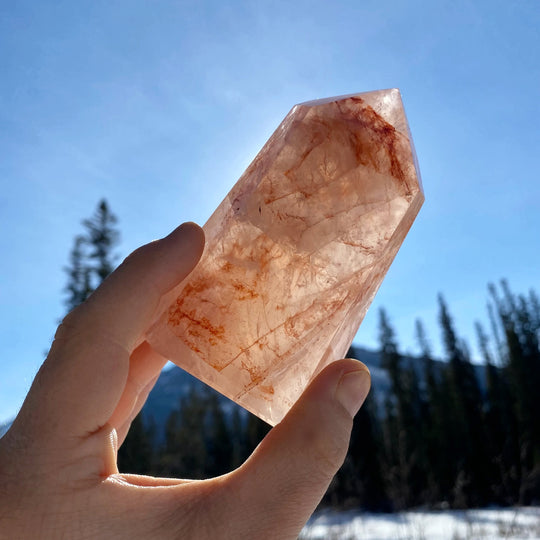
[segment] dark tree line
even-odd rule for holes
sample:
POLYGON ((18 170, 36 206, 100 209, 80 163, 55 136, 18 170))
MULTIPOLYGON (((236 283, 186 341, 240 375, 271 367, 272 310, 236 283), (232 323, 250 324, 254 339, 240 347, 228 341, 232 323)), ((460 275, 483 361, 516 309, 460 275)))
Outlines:
POLYGON ((381 363, 388 373, 392 389, 381 408, 375 406, 376 387, 356 420, 348 456, 327 496, 328 503, 383 510, 408 508, 421 505, 463 508, 493 504, 503 505, 540 503, 540 308, 540 302, 534 290, 527 295, 515 295, 503 280, 498 288, 490 284, 488 311, 491 329, 489 335, 480 323, 475 324, 479 346, 484 362, 482 366, 473 366, 467 345, 458 337, 445 300, 439 296, 439 320, 445 356, 444 362, 434 360, 421 322, 417 320, 416 331, 421 355, 420 362, 410 362, 399 353, 394 333, 385 311, 380 312, 380 345, 381 363))
MULTIPOLYGON (((416 334, 420 355, 414 362, 401 354, 393 328, 385 311, 380 312, 380 359, 389 376, 390 390, 382 401, 374 388, 355 420, 349 451, 343 466, 329 488, 323 504, 345 507, 352 506, 373 510, 394 510, 424 505, 462 508, 492 504, 540 503, 540 301, 535 292, 516 296, 504 280, 498 287, 490 284, 488 308, 489 331, 480 323, 476 323, 479 349, 483 357, 483 366, 474 366, 466 343, 458 336, 448 307, 443 297, 439 297, 439 319, 444 355, 443 361, 434 359, 422 322, 416 322, 416 334)), ((179 402, 168 418, 163 437, 156 437, 155 428, 137 415, 118 456, 119 468, 124 472, 194 478, 203 478, 228 472, 239 465, 252 451, 268 430, 265 423, 235 407, 225 412, 222 401, 212 391, 198 392, 194 390, 179 402)), ((119 237, 114 216, 103 200, 91 219, 84 221, 85 234, 76 237, 69 265, 66 306, 70 309, 85 299, 114 267, 113 252, 119 237)))
MULTIPOLYGON (((255 416, 244 412, 238 406, 234 406, 226 413, 223 406, 216 393, 208 388, 203 391, 192 389, 188 395, 180 399, 178 409, 171 411, 165 426, 164 443, 153 445, 149 465, 147 469, 138 459, 127 462, 121 446, 119 453, 118 465, 120 470, 138 473, 180 478, 201 479, 220 475, 229 472, 240 465, 250 454, 268 431, 270 427, 255 416)), ((131 439, 131 429, 125 442, 128 448, 133 448, 136 441, 131 439)), ((154 440, 151 430, 144 437, 146 441, 154 440)), ((140 414, 136 424, 142 425, 140 414)))

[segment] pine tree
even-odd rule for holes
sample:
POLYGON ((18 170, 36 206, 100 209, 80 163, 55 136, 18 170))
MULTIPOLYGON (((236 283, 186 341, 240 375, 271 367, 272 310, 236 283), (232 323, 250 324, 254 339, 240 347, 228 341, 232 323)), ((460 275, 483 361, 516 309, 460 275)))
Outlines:
POLYGON ((242 414, 240 406, 235 405, 233 407, 231 419, 231 442, 232 446, 231 465, 231 470, 235 469, 241 465, 246 460, 250 453, 247 442, 247 438, 246 421, 242 414))
POLYGON ((389 475, 389 489, 393 492, 391 496, 397 508, 404 508, 418 503, 426 488, 425 451, 421 425, 423 408, 417 374, 412 366, 403 366, 402 358, 399 353, 394 331, 391 326, 385 311, 381 309, 379 328, 380 342, 381 366, 387 369, 391 383, 392 392, 386 403, 386 453, 389 464, 387 471, 389 475))
POLYGON ((117 461, 118 468, 121 472, 137 474, 151 474, 153 462, 153 448, 152 433, 151 429, 146 427, 143 421, 142 415, 140 412, 132 422, 125 440, 118 450, 117 461))
POLYGON ((391 506, 383 473, 383 465, 381 460, 383 443, 378 420, 375 390, 372 390, 354 420, 349 451, 345 466, 338 474, 341 480, 338 486, 343 490, 339 495, 340 502, 362 508, 369 511, 389 511, 391 506))
POLYGON ((529 292, 530 319, 531 323, 531 331, 536 333, 537 337, 539 337, 540 327, 540 299, 535 291, 531 289, 529 292))
POLYGON ((113 270, 116 257, 114 251, 119 241, 120 236, 116 226, 118 220, 110 210, 106 201, 101 199, 94 214, 91 218, 83 220, 84 233, 76 236, 74 240, 74 245, 70 254, 70 265, 64 268, 68 276, 68 282, 65 289, 68 295, 65 301, 68 312, 85 300, 113 270))
POLYGON ((207 471, 207 449, 204 431, 206 414, 208 409, 206 395, 202 392, 192 389, 187 397, 182 400, 180 411, 177 452, 179 452, 181 472, 180 477, 197 478, 204 478, 208 476, 207 471))
POLYGON ((233 453, 233 446, 231 434, 225 415, 219 400, 216 394, 212 394, 208 400, 208 412, 206 445, 207 451, 206 475, 211 476, 218 476, 230 471, 232 469, 233 453))
POLYGON ((386 311, 380 308, 379 315, 379 335, 381 366, 388 371, 396 396, 401 395, 401 357, 399 353, 394 331, 390 324, 386 311))
POLYGON ((455 332, 452 319, 443 296, 439 294, 439 316, 443 337, 443 341, 448 361, 449 395, 449 407, 452 412, 452 419, 449 428, 452 437, 454 457, 457 461, 456 465, 454 487, 454 505, 462 507, 483 504, 487 501, 489 490, 489 472, 486 466, 483 409, 483 400, 478 381, 466 350, 460 342, 455 332))
MULTIPOLYGON (((488 302, 487 307, 488 313, 488 317, 490 322, 490 326, 494 341, 495 348, 494 359, 494 364, 502 367, 505 363, 505 359, 506 351, 500 334, 498 321, 496 316, 494 307, 492 302, 488 302)), ((490 287, 490 289, 496 296, 495 290, 490 287)))
POLYGON ((189 394, 180 400, 179 409, 172 411, 166 423, 165 432, 165 445, 157 459, 156 470, 159 475, 171 476, 183 478, 200 479, 207 477, 208 456, 205 435, 206 418, 208 409, 208 402, 206 394, 191 387, 189 394))
MULTIPOLYGON (((386 489, 386 484, 383 472, 383 444, 379 411, 375 394, 376 390, 373 388, 354 420, 348 453, 342 466, 331 483, 323 500, 323 504, 343 508, 359 508, 372 511, 386 511, 391 509, 391 504, 386 489)), ((360 351, 352 347, 345 356, 349 358, 355 358, 362 360, 360 351)))
POLYGON ((540 409, 540 356, 537 299, 534 292, 528 299, 522 295, 517 297, 513 294, 507 282, 503 280, 500 285, 504 296, 499 296, 494 285, 490 285, 490 291, 505 338, 504 351, 513 404, 518 425, 519 459, 516 475, 520 490, 519 501, 524 504, 540 498, 540 424, 537 413, 540 409))
POLYGON ((68 282, 65 289, 68 295, 65 301, 65 304, 68 312, 86 300, 93 290, 91 284, 91 269, 87 263, 87 252, 86 254, 87 239, 81 235, 75 236, 74 245, 70 254, 70 265, 64 268, 65 271, 68 275, 68 282))
POLYGON ((518 487, 515 480, 515 465, 519 460, 519 450, 517 442, 517 427, 505 370, 495 365, 492 353, 489 348, 489 340, 480 322, 476 322, 476 329, 480 350, 485 364, 486 382, 485 416, 486 450, 491 464, 490 475, 492 479, 493 501, 500 504, 510 504, 517 500, 518 494, 518 487))
POLYGON ((423 380, 421 424, 424 451, 425 491, 423 495, 424 502, 431 504, 439 503, 443 499, 444 487, 443 480, 446 457, 445 459, 446 432, 443 424, 444 406, 441 399, 441 393, 431 349, 422 321, 418 318, 415 323, 416 338, 420 351, 420 356, 423 366, 423 380))
POLYGON ((89 219, 84 220, 83 223, 87 231, 87 240, 90 247, 89 257, 95 261, 92 269, 96 275, 99 284, 114 270, 116 258, 113 253, 113 249, 119 243, 119 234, 116 228, 117 218, 110 210, 107 202, 104 198, 100 202, 93 216, 89 219))

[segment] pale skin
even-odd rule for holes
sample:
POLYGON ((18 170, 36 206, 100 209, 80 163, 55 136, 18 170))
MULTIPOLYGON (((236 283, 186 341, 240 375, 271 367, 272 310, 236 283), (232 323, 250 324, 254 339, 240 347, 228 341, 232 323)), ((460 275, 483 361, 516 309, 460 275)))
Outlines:
POLYGON ((354 360, 340 360, 330 365, 314 380, 282 422, 275 427, 241 467, 221 477, 195 481, 120 474, 115 457, 133 419, 143 405, 166 360, 142 340, 155 312, 161 296, 187 276, 196 265, 204 248, 204 234, 199 226, 187 222, 163 239, 146 245, 133 252, 87 301, 69 314, 60 326, 48 356, 37 375, 20 412, 8 433, 0 441, 0 538, 13 539, 225 539, 294 540, 320 500, 347 453, 353 417, 369 392, 370 378, 366 367, 354 360))

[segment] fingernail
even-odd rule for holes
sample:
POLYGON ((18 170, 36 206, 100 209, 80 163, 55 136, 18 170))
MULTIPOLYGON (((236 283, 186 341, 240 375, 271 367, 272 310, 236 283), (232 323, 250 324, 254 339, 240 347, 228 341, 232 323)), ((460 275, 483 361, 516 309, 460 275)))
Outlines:
POLYGON ((364 402, 369 392, 371 384, 371 380, 368 368, 345 373, 340 380, 336 392, 336 397, 349 413, 354 417, 364 402))

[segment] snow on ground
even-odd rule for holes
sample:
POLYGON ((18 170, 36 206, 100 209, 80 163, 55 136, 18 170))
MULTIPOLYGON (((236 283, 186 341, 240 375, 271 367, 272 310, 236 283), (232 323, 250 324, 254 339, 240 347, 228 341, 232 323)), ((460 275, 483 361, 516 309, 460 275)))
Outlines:
POLYGON ((540 539, 540 507, 522 507, 502 509, 484 509, 461 511, 411 511, 392 514, 378 514, 354 512, 342 512, 326 511, 315 514, 310 520, 300 535, 299 540, 448 540, 474 540, 478 539, 495 540, 503 540, 540 539))

